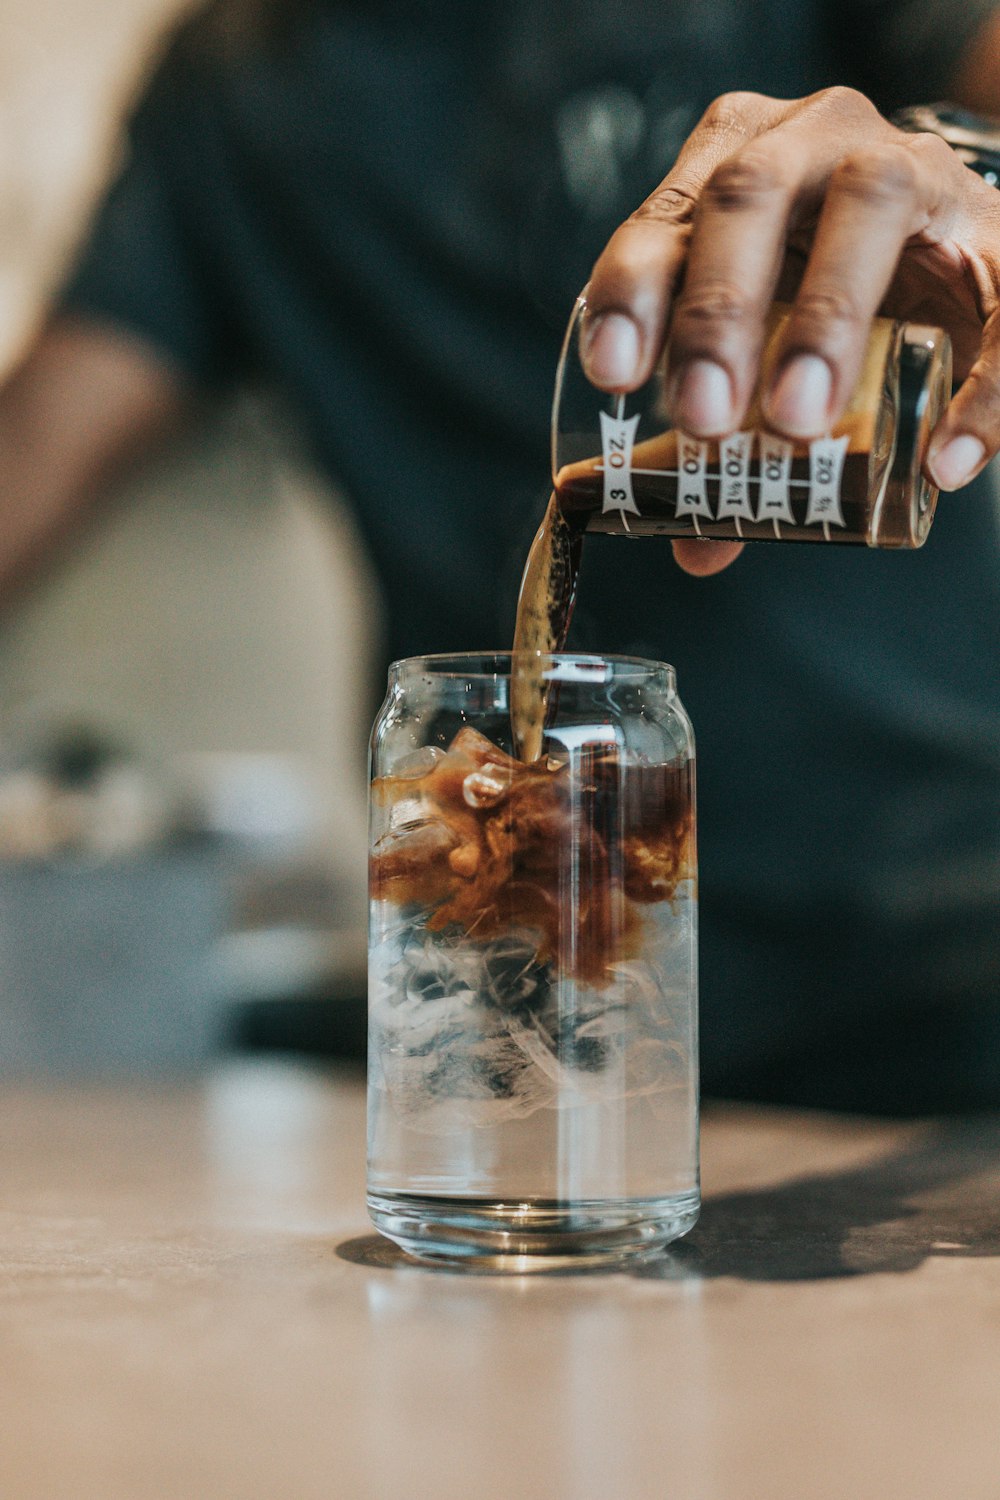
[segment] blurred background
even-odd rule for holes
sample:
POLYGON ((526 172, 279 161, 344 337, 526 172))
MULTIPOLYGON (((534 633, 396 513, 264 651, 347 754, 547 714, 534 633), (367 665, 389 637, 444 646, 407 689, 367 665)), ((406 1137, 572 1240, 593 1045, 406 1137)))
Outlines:
MULTIPOLYGON (((155 1071, 195 1066, 222 1045, 317 1033, 313 1002, 345 1001, 357 1030, 364 960, 364 755, 377 654, 361 623, 373 619, 373 581, 350 524, 269 398, 249 393, 206 416, 185 446, 146 468, 42 581, 0 615, 0 1074, 155 1071)), ((0 4, 0 366, 13 365, 66 267, 117 156, 120 119, 184 8, 172 0, 3 0, 0 4)))
MULTIPOLYGON (((185 439, 148 464, 22 595, 0 599, 0 1074, 151 1073, 197 1067, 223 1047, 291 1045, 322 1053, 361 1049, 364 992, 365 740, 380 684, 379 602, 359 539, 271 393, 242 389, 234 398, 207 398, 185 439)), ((846 993, 848 1054, 869 1057, 871 1003, 824 961, 833 909, 855 935, 855 965, 877 1000, 913 1012, 910 984, 940 986, 926 1003, 932 1017, 993 971, 991 827, 980 811, 995 793, 992 728, 954 738, 952 722, 993 725, 987 677, 995 518, 959 501, 913 581, 888 568, 877 597, 861 569, 815 553, 790 570, 772 553, 735 572, 721 617, 709 591, 677 574, 665 600, 653 554, 628 578, 636 606, 616 626, 619 648, 650 654, 662 636, 675 660, 697 663, 689 703, 703 734, 701 847, 715 878, 717 928, 705 908, 706 1027, 726 1090, 761 1057, 756 1098, 810 1060, 846 993), (784 924, 760 921, 760 868, 797 872, 780 893, 784 924), (784 760, 810 768, 789 792, 771 750, 771 722, 784 725, 784 760), (733 715, 732 639, 760 675, 740 669, 740 715, 733 715), (748 984, 778 1003, 771 1036, 748 984), (742 777, 731 776, 734 717, 740 722, 742 777), (828 843, 812 839, 818 794, 828 843), (808 983, 829 1003, 797 1004, 808 983), (858 818, 860 787, 879 814, 858 818), (956 913, 941 899, 947 863, 956 913), (801 643, 823 650, 822 673, 801 643), (758 604, 774 588, 774 617, 758 604)), ((469 275, 484 297, 459 298, 447 340, 432 319, 414 320, 413 369, 430 383, 408 380, 384 315, 372 348, 365 319, 345 319, 342 355, 386 360, 399 406, 349 463, 330 445, 328 471, 351 476, 368 530, 405 644, 434 631, 468 643, 513 589, 544 495, 545 419, 562 318, 601 240, 648 181, 656 181, 713 92, 755 79, 781 94, 842 77, 863 82, 854 29, 850 59, 821 47, 802 5, 802 45, 775 52, 748 9, 713 25, 711 7, 689 0, 682 48, 673 9, 648 4, 623 31, 613 5, 594 6, 594 31, 564 36, 561 7, 518 7, 486 48, 490 65, 459 98, 474 100, 475 152, 458 151, 441 181, 420 174, 452 127, 432 71, 394 35, 396 7, 373 6, 387 51, 348 53, 378 119, 385 57, 395 58, 425 104, 430 136, 407 133, 400 182, 379 185, 382 262, 355 244, 342 288, 363 307, 408 233, 428 251, 412 295, 437 295, 440 275, 469 275), (392 516, 423 487, 446 500, 431 551, 449 562, 440 601, 396 539, 392 516), (592 61, 641 89, 595 86, 592 61), (478 479, 481 524, 469 527, 463 498, 478 479), (472 422, 455 443, 454 393, 472 422), (395 442, 393 465, 381 446, 382 426, 395 442), (507 336, 480 350, 508 315, 507 336), (464 255, 454 271, 449 224, 464 255), (481 598, 462 579, 489 578, 481 598)), ((92 208, 122 158, 120 123, 187 7, 165 0, 0 0, 0 372, 14 368, 85 233, 92 208)), ((915 72, 910 6, 878 7, 860 6, 886 40, 883 104, 948 87, 928 41, 915 72)), ((413 8, 451 40, 455 19, 471 60, 483 49, 472 9, 437 3, 413 8)), ((61 453, 49 429, 73 404, 64 400, 8 439, 10 455, 61 453)), ((288 390, 310 389, 310 343, 295 320, 267 347, 307 358, 282 362, 288 390)), ((127 286, 150 222, 140 214, 136 236, 104 252, 109 287, 127 286)), ((926 3, 934 35, 968 41, 970 8, 926 3)), ((170 319, 169 284, 137 277, 140 308, 170 319)), ((349 364, 338 389, 320 366, 318 402, 365 390, 349 364)), ((338 198, 310 241, 335 259, 338 198)), ((385 149, 369 118, 353 173, 385 149)), ((294 133, 299 171, 326 138, 294 133)), ((594 597, 616 600, 615 562, 607 559, 594 597)), ((251 310, 259 289, 251 256, 239 290, 251 310)), ((186 166, 201 160, 182 131, 171 145, 186 166)), ((299 60, 323 74, 327 53, 310 43, 299 60)), ((104 409, 93 405, 80 427, 91 435, 104 409)), ((595 643, 578 611, 576 645, 595 643)), ((192 190, 185 212, 205 210, 192 190)), ((258 95, 242 100, 252 123, 258 95)))

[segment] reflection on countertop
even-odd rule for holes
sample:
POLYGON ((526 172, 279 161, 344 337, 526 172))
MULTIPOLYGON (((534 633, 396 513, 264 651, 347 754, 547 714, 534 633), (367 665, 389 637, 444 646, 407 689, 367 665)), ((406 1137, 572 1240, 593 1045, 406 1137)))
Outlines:
POLYGON ((803 1500, 929 1500, 947 1492, 994 1500, 1000 1392, 1000 1353, 991 1332, 1000 1296, 1000 1120, 903 1124, 738 1106, 709 1108, 704 1125, 704 1218, 684 1243, 635 1274, 508 1278, 427 1272, 372 1239, 364 1213, 364 1097, 359 1073, 244 1061, 187 1086, 7 1089, 0 1099, 0 1172, 4 1241, 1 1489, 21 1500, 67 1496, 294 1495, 296 1500, 497 1497, 654 1500, 803 1500))

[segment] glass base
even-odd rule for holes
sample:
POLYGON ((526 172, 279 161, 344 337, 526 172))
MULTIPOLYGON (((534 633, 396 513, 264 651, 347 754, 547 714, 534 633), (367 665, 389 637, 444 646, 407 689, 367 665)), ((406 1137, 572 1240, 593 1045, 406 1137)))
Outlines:
POLYGON ((509 1201, 439 1197, 419 1194, 369 1194, 368 1210, 375 1227, 410 1255, 431 1264, 465 1270, 522 1273, 610 1268, 653 1256, 692 1228, 698 1216, 700 1199, 697 1189, 665 1198, 566 1202, 537 1199, 509 1201))

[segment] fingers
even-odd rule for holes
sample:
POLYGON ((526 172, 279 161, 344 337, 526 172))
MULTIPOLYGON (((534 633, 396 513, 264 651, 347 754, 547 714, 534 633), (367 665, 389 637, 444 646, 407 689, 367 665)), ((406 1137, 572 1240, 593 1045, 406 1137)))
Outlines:
MULTIPOLYGON (((790 438, 811 439, 829 431, 843 413, 860 374, 871 323, 892 284, 907 246, 952 260, 973 287, 973 302, 987 319, 979 358, 930 439, 926 472, 942 490, 957 489, 975 476, 1000 446, 1000 295, 997 276, 970 268, 968 246, 977 241, 977 207, 970 174, 944 142, 931 135, 904 135, 881 118, 867 100, 850 90, 835 89, 792 103, 743 94, 724 96, 709 109, 661 187, 614 235, 593 270, 581 338, 583 366, 595 386, 622 393, 642 386, 657 364, 670 323, 668 398, 675 423, 702 437, 719 437, 741 424, 758 378, 765 323, 790 242, 808 244, 807 262, 761 402, 768 425, 790 438)), ((677 542, 674 554, 687 572, 706 576, 728 565, 741 549, 738 544, 677 542)))
POLYGON ((682 570, 693 576, 710 576, 721 571, 730 565, 743 550, 743 543, 694 539, 690 540, 682 539, 672 543, 675 560, 682 570))
POLYGON ((794 126, 782 125, 738 151, 717 167, 703 189, 691 238, 684 286, 672 312, 667 400, 674 418, 683 429, 702 437, 722 436, 737 427, 750 401, 756 381, 765 334, 765 321, 782 267, 791 217, 810 187, 816 188, 817 169, 808 144, 794 126))
POLYGON ((587 289, 588 312, 582 329, 580 352, 587 375, 597 387, 611 391, 632 391, 648 379, 662 349, 672 297, 684 265, 695 209, 703 186, 717 166, 742 145, 771 126, 789 107, 782 102, 753 94, 734 94, 721 97, 711 106, 681 152, 675 167, 656 191, 615 233, 594 267, 587 289))
POLYGON ((943 156, 899 135, 847 155, 832 172, 804 275, 783 333, 769 390, 764 393, 763 408, 769 424, 789 437, 807 439, 826 433, 845 409, 859 377, 872 321, 893 279, 905 245, 916 233, 944 233, 958 211, 961 165, 942 141, 943 156))
MULTIPOLYGON (((902 138, 860 93, 836 88, 800 101, 761 137, 743 146, 717 167, 702 190, 690 244, 683 290, 676 303, 671 324, 668 398, 676 424, 701 437, 716 437, 736 429, 745 414, 758 379, 767 314, 775 294, 791 235, 808 219, 815 219, 846 151, 885 136, 902 138)), ((792 394, 804 383, 804 396, 812 406, 829 404, 831 379, 825 365, 815 360, 810 368, 796 370, 792 394)), ((854 244, 854 258, 863 280, 868 262, 854 244)), ((899 249, 899 233, 892 228, 893 264, 899 249)), ((835 203, 832 223, 835 231, 843 216, 835 203)), ((885 288, 880 287, 874 298, 876 306, 885 288)))
POLYGON ((839 90, 813 97, 762 137, 743 147, 715 170, 702 191, 690 243, 684 285, 672 314, 668 398, 676 424, 702 437, 716 437, 733 430, 742 421, 758 378, 767 311, 773 298, 791 237, 818 216, 805 268, 781 342, 763 409, 770 426, 792 438, 813 438, 827 431, 847 404, 859 376, 871 322, 889 288, 907 239, 932 227, 943 235, 955 215, 963 169, 948 147, 934 137, 907 136, 888 125, 862 96, 839 90))
POLYGON ((860 372, 869 329, 911 238, 940 243, 950 238, 968 197, 968 171, 936 136, 906 135, 888 124, 864 97, 851 90, 832 89, 792 103, 749 95, 726 95, 709 110, 662 186, 614 236, 593 270, 581 343, 584 366, 595 385, 619 393, 635 389, 649 377, 660 354, 668 320, 671 340, 668 397, 676 424, 702 437, 718 437, 740 425, 758 377, 766 318, 790 239, 815 228, 805 270, 763 400, 768 425, 791 438, 813 438, 828 430, 844 411, 860 372))
POLYGON ((1000 310, 996 310, 985 323, 980 357, 946 411, 930 439, 925 467, 929 477, 943 491, 955 491, 976 477, 1000 448, 1000 310))
POLYGON ((788 107, 764 134, 742 146, 716 168, 702 190, 691 239, 683 291, 678 298, 671 323, 668 396, 673 416, 679 426, 701 437, 718 437, 735 429, 744 416, 757 381, 765 332, 765 322, 784 264, 790 235, 806 214, 815 214, 830 176, 847 143, 889 128, 865 98, 851 90, 828 90, 788 107))

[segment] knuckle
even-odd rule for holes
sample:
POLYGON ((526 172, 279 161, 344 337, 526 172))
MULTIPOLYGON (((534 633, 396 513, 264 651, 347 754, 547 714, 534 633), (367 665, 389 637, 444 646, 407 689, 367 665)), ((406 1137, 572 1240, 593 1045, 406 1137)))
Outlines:
POLYGON ((672 186, 663 186, 657 190, 631 214, 628 222, 632 224, 653 223, 683 226, 690 224, 693 219, 697 201, 694 195, 682 189, 672 186))
POLYGON ((699 285, 683 293, 677 303, 675 321, 685 322, 689 330, 699 329, 704 331, 743 326, 753 318, 754 310, 745 293, 730 283, 712 282, 699 285))
POLYGON ((835 85, 819 91, 811 97, 810 104, 824 112, 833 113, 842 118, 859 119, 880 119, 877 109, 865 94, 854 88, 844 85, 835 85))
POLYGON ((746 127, 748 120, 756 117, 765 101, 763 96, 754 92, 736 90, 727 92, 715 98, 706 110, 701 122, 703 127, 719 132, 743 131, 746 127))
MULTIPOLYGON (((987 359, 982 358, 973 365, 962 385, 962 397, 964 405, 965 426, 974 432, 976 419, 991 426, 990 441, 995 444, 997 436, 996 426, 1000 410, 1000 370, 993 367, 987 359)), ((987 436, 982 431, 976 435, 987 436)))
POLYGON ((893 145, 856 152, 845 158, 834 171, 832 181, 837 189, 868 204, 897 204, 913 200, 917 186, 917 171, 912 157, 903 149, 893 145))
POLYGON ((940 137, 930 132, 919 132, 904 139, 903 147, 913 164, 927 210, 931 215, 954 214, 961 204, 971 208, 981 202, 995 209, 997 193, 979 175, 964 165, 956 151, 940 137))
POLYGON ((850 295, 840 288, 829 287, 804 290, 797 297, 794 307, 794 318, 798 331, 814 334, 820 330, 852 329, 862 322, 862 313, 850 295))
POLYGON ((931 132, 917 132, 904 136, 899 146, 936 173, 946 169, 950 176, 960 160, 952 147, 947 144, 943 138, 931 132))
POLYGON ((777 164, 761 153, 754 153, 747 151, 728 159, 717 167, 706 184, 704 192, 713 206, 724 211, 740 211, 754 208, 783 191, 786 185, 784 177, 777 164))

